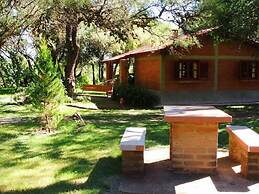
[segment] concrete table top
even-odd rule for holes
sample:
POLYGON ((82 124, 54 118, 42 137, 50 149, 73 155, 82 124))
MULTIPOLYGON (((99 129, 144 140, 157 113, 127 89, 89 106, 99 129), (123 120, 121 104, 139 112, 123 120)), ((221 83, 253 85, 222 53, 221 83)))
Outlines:
POLYGON ((218 109, 213 106, 164 106, 165 120, 166 121, 170 123, 173 122, 214 122, 219 123, 228 122, 232 122, 232 116, 229 115, 221 110, 218 109))

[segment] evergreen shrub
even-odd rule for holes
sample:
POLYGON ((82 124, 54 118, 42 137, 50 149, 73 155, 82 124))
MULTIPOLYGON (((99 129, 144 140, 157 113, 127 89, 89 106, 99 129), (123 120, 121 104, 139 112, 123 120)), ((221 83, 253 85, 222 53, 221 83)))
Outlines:
POLYGON ((60 105, 64 102, 66 98, 64 86, 63 86, 60 75, 58 69, 58 64, 54 63, 52 58, 51 53, 47 46, 46 40, 43 40, 38 51, 38 57, 37 57, 33 73, 32 80, 33 80, 27 90, 31 102, 34 108, 36 108, 41 113, 41 117, 43 128, 49 131, 56 128, 59 122, 63 117, 60 113, 59 109, 60 105))

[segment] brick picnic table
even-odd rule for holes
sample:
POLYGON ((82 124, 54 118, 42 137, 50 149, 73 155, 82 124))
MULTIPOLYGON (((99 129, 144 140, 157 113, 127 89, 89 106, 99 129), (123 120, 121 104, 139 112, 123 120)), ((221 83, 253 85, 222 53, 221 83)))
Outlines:
POLYGON ((172 162, 172 168, 174 169, 193 172, 206 173, 210 173, 214 172, 217 166, 217 157, 218 135, 218 124, 221 123, 232 122, 232 117, 226 113, 212 106, 165 106, 164 109, 165 115, 165 119, 170 125, 170 159, 172 162))

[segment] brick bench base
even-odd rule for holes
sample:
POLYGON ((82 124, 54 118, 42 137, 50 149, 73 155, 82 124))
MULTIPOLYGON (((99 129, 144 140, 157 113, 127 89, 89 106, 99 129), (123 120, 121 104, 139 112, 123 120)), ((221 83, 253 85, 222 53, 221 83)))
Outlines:
POLYGON ((126 129, 121 140, 120 147, 122 151, 122 170, 123 174, 129 175, 142 175, 144 171, 144 158, 145 140, 146 128, 130 127, 128 128, 126 128, 126 129))
POLYGON ((132 175, 139 174, 143 174, 144 170, 144 160, 143 151, 123 151, 122 154, 122 170, 123 174, 132 175))
POLYGON ((229 126, 227 127, 229 134, 229 156, 233 161, 240 162, 241 166, 241 174, 246 177, 249 178, 259 178, 259 153, 255 148, 257 147, 251 146, 249 145, 249 141, 252 138, 248 136, 250 135, 245 132, 252 133, 252 137, 257 137, 259 143, 259 135, 250 129, 243 126, 229 126), (241 133, 238 132, 239 129, 241 133), (248 138, 248 141, 245 140, 248 138))
POLYGON ((248 152, 245 148, 240 145, 240 141, 236 136, 231 133, 229 135, 229 156, 231 160, 238 162, 240 162, 241 166, 241 174, 248 178, 254 178, 259 177, 259 153, 254 153, 248 152))

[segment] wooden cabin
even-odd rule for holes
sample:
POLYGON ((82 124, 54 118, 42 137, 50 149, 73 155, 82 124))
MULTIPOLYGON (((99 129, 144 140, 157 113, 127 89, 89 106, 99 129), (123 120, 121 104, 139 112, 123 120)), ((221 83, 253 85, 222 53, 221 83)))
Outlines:
MULTIPOLYGON (((231 41, 219 43, 215 43, 209 35, 209 31, 205 30, 197 33, 197 38, 200 42, 200 46, 196 45, 186 48, 179 46, 172 46, 172 44, 163 45, 158 47, 143 47, 102 61, 106 64, 106 79, 109 80, 114 77, 114 67, 119 64, 119 78, 121 83, 127 83, 128 79, 129 61, 134 61, 134 84, 138 86, 152 90, 156 92, 161 96, 161 100, 163 104, 196 104, 249 103, 253 103, 259 100, 259 44, 255 42, 243 43, 235 41, 231 41)), ((191 36, 179 36, 177 40, 183 40, 191 36)))

